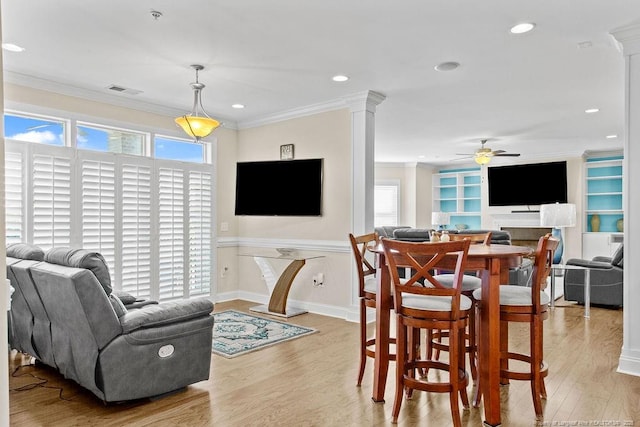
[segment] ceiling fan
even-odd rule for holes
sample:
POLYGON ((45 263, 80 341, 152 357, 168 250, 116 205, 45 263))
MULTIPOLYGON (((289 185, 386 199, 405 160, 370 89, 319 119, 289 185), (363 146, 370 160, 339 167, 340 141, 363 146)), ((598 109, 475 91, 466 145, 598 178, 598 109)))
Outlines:
MULTIPOLYGON (((521 155, 518 153, 508 153, 503 150, 493 150, 484 146, 488 139, 482 139, 481 142, 481 147, 475 153, 471 154, 456 154, 459 155, 468 156, 464 158, 472 158, 477 164, 482 165, 489 163, 492 157, 518 157, 521 155)), ((464 159, 461 158, 457 160, 464 159)))

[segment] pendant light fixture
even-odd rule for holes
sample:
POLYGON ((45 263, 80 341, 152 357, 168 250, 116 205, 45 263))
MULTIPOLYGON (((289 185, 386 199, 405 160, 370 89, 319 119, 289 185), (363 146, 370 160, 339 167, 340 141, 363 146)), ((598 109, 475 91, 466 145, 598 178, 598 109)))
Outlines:
POLYGON ((211 134, 216 128, 220 126, 220 122, 212 118, 207 114, 202 105, 201 93, 205 85, 199 82, 197 73, 205 67, 201 65, 195 64, 190 66, 196 71, 196 81, 190 85, 194 91, 194 101, 191 113, 176 118, 175 121, 188 135, 194 138, 198 143, 203 138, 211 134))

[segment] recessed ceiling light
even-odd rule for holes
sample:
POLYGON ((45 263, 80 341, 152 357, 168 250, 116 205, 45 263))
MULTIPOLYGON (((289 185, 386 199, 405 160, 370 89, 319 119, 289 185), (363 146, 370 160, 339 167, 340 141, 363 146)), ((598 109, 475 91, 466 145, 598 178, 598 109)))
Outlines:
POLYGON ((586 108, 585 113, 589 114, 599 112, 599 109, 597 108, 589 108, 591 109, 587 109, 586 108))
POLYGON ((617 138, 617 135, 613 134, 611 135, 607 135, 606 138, 609 139, 613 139, 617 138))
POLYGON ((21 52, 25 51, 25 48, 22 47, 12 43, 3 43, 2 46, 3 49, 8 51, 15 52, 21 52))
POLYGON ((526 33, 534 29, 535 25, 534 23, 521 23, 514 26, 510 29, 510 32, 514 34, 521 34, 526 33))
POLYGON ((446 71, 451 71, 456 69, 461 65, 457 62, 451 61, 447 62, 444 62, 439 64, 434 67, 435 70, 443 72, 446 71))
POLYGON ((232 108, 237 109, 241 109, 245 108, 245 105, 237 103, 232 105, 232 108))
POLYGON ((336 82, 344 82, 349 80, 349 77, 345 75, 336 75, 332 77, 332 80, 336 82))

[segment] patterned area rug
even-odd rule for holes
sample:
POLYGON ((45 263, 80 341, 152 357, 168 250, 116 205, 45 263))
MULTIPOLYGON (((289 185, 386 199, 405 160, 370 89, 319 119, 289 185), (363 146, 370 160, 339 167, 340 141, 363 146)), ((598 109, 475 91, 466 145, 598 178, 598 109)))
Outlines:
POLYGON ((214 322, 212 349, 213 353, 229 358, 235 357, 252 351, 314 333, 315 329, 300 326, 255 316, 233 310, 227 310, 219 313, 214 313, 215 324, 214 322))

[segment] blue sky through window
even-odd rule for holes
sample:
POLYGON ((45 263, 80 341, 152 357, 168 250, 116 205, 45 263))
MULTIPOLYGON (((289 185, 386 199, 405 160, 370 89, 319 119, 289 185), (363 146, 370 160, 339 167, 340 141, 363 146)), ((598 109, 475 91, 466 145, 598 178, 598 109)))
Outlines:
POLYGON ((13 139, 23 141, 59 146, 64 146, 64 123, 36 118, 30 118, 14 115, 4 114, 4 128, 5 138, 13 139))
POLYGON ((204 159, 204 146, 200 144, 183 141, 160 137, 155 137, 155 158, 183 161, 195 163, 203 163, 204 159))

